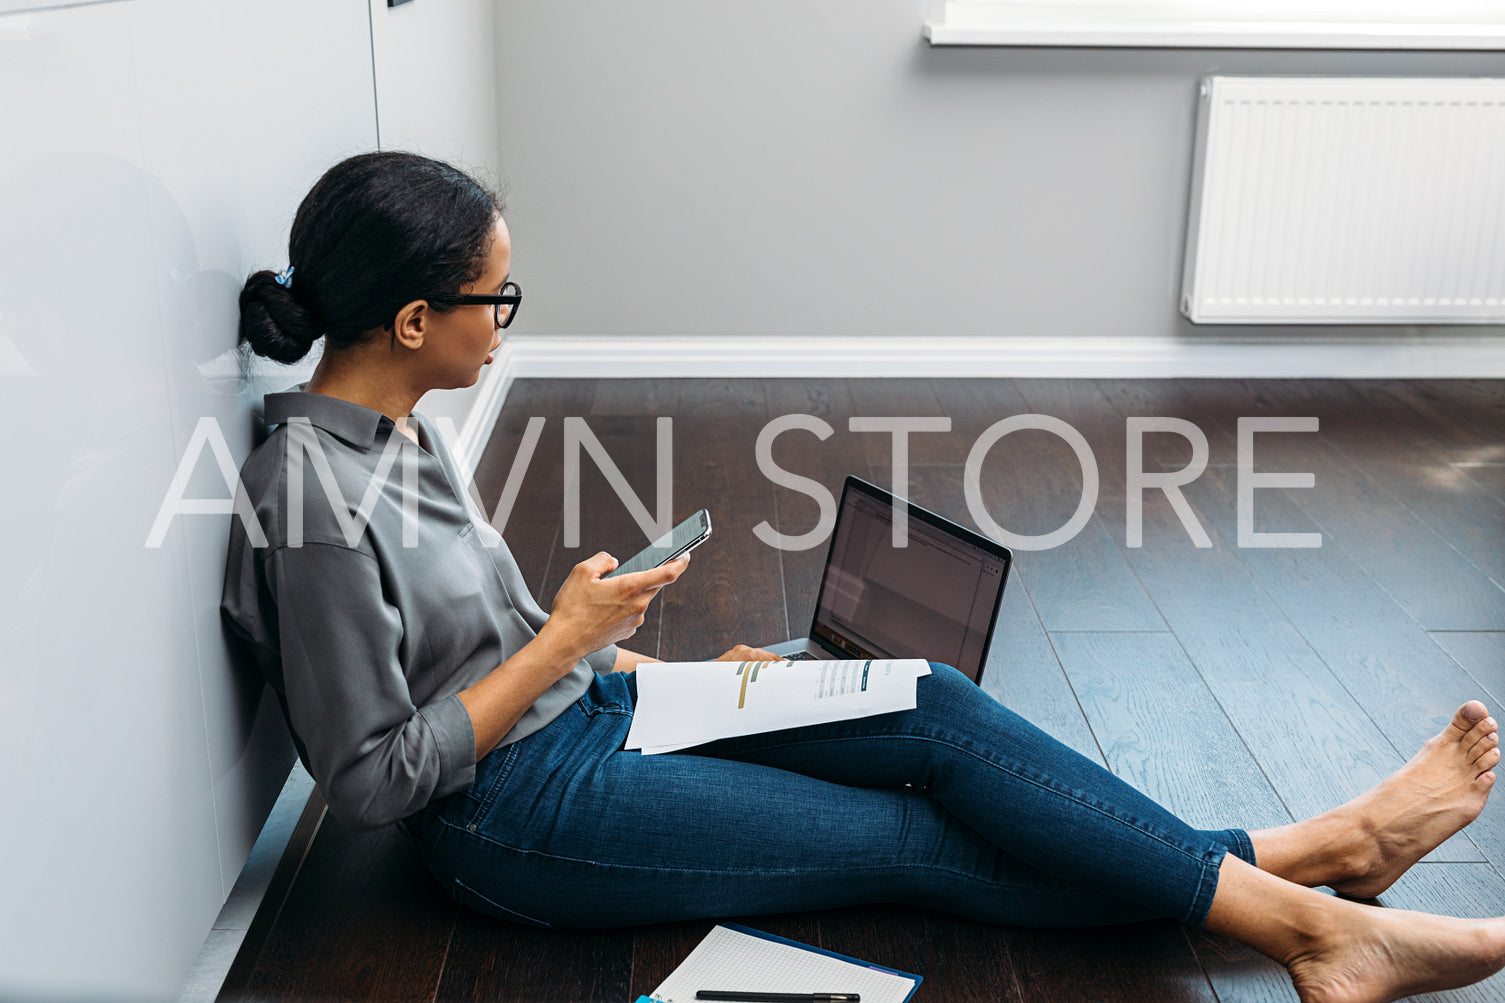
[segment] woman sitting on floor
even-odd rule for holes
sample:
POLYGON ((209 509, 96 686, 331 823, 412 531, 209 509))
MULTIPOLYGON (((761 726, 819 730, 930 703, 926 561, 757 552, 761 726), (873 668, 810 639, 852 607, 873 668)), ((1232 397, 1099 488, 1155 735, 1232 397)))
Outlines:
MULTIPOLYGON (((948 665, 918 680, 915 710, 710 742, 678 754, 646 756, 622 749, 637 698, 633 668, 647 658, 615 645, 633 636, 654 596, 687 572, 688 557, 651 571, 603 579, 618 563, 602 552, 574 566, 546 614, 530 594, 507 546, 467 502, 467 480, 430 422, 410 410, 428 390, 472 386, 522 299, 510 276, 510 237, 494 195, 458 169, 413 154, 373 152, 334 165, 303 199, 290 233, 288 270, 251 274, 241 295, 241 336, 258 354, 294 363, 322 336, 325 352, 306 386, 266 397, 265 420, 276 429, 247 459, 240 476, 257 521, 233 519, 222 612, 281 698, 300 755, 339 823, 358 830, 399 823, 448 892, 472 907, 528 925, 601 927, 902 901, 1014 926, 1098 925, 1167 917, 1241 940, 1286 965, 1303 1001, 1374 1001, 1475 982, 1505 966, 1505 919, 1465 920, 1379 908, 1348 900, 1373 897, 1482 811, 1500 758, 1496 721, 1472 701, 1403 768, 1371 791, 1316 818, 1274 829, 1199 831, 1002 706, 948 665)), ((720 657, 744 661, 767 653, 739 645, 720 657)))

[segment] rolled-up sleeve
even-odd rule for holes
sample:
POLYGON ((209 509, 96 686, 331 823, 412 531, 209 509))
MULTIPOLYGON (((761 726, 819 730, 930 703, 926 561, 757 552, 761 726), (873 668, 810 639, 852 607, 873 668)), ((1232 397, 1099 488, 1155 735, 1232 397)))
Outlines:
POLYGON ((300 547, 279 547, 266 555, 266 580, 275 597, 283 679, 291 724, 305 745, 311 771, 335 819, 356 831, 378 829, 420 809, 431 800, 469 787, 475 776, 475 740, 470 716, 454 693, 416 706, 401 661, 404 627, 400 611, 384 596, 380 568, 375 559, 361 550, 322 543, 306 543, 300 547))

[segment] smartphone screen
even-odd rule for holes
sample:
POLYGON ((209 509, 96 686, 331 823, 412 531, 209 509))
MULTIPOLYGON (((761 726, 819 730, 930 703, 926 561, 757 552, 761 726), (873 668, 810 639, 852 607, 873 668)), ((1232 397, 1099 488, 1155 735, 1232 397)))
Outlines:
POLYGON ((652 569, 675 559, 705 540, 710 535, 711 525, 707 509, 701 509, 643 550, 603 577, 609 577, 652 569))

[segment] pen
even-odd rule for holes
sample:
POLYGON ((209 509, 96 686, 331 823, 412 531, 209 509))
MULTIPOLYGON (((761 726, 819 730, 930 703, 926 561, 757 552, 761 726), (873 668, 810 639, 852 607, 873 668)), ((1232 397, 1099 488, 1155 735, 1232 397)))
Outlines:
POLYGON ((857 992, 726 992, 721 989, 702 989, 694 996, 699 1000, 736 1000, 740 1003, 860 1003, 862 995, 857 992))

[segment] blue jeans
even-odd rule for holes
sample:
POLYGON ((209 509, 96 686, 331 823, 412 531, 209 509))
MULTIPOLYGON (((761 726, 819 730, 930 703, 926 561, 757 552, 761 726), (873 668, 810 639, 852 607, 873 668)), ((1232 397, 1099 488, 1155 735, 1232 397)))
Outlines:
POLYGON ((471 788, 439 799, 398 825, 419 844, 426 865, 455 899, 479 912, 527 925, 546 927, 616 927, 686 919, 816 910, 872 902, 909 902, 996 924, 1027 926, 1103 925, 1166 917, 1201 926, 1212 900, 1220 864, 1229 850, 1253 864, 1253 848, 1244 830, 1198 831, 1107 771, 1013 714, 951 666, 932 663, 932 675, 919 678, 914 710, 728 739, 653 757, 623 749, 637 696, 634 673, 601 674, 582 697, 542 730, 483 757, 471 788))

